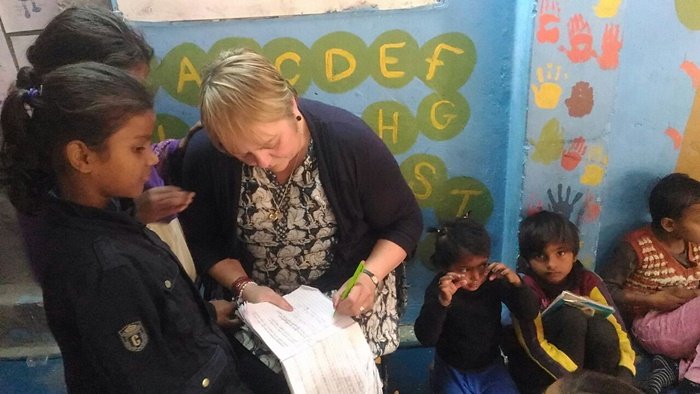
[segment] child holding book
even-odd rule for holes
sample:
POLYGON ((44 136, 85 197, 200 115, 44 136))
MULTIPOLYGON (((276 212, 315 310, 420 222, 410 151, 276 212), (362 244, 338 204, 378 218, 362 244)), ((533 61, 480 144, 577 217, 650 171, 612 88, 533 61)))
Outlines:
POLYGON ((239 378, 232 348, 227 338, 216 325, 217 316, 229 316, 233 311, 232 303, 224 301, 203 302, 197 290, 167 245, 120 206, 118 198, 134 198, 141 194, 145 182, 158 160, 150 146, 155 119, 152 97, 142 83, 125 72, 110 66, 94 63, 84 63, 61 67, 42 76, 37 85, 24 88, 12 86, 3 105, 0 117, 3 143, 0 149, 0 176, 7 182, 11 203, 23 212, 30 207, 38 209, 48 262, 41 283, 47 322, 62 354, 67 390, 80 393, 185 392, 249 393, 239 378))
MULTIPOLYGON (((605 317, 599 314, 590 315, 589 311, 565 305, 531 320, 524 320, 514 315, 513 322, 518 341, 529 357, 510 357, 510 369, 522 392, 539 392, 555 380, 581 367, 631 380, 635 373, 634 354, 622 320, 617 311, 605 317)), ((587 297, 600 304, 614 306, 612 299, 600 278, 594 273, 586 269, 576 258, 579 248, 578 230, 574 224, 557 213, 542 211, 523 220, 519 230, 520 268, 524 273, 523 282, 538 296, 540 309, 544 311, 561 292, 566 290, 577 295, 587 297)))
POLYGON ((506 304, 513 314, 523 321, 531 321, 538 314, 538 304, 533 294, 522 282, 518 275, 502 263, 488 263, 490 252, 490 238, 484 226, 472 219, 462 218, 445 224, 436 231, 435 252, 431 259, 432 265, 440 270, 426 290, 423 306, 415 323, 415 332, 418 339, 424 345, 437 347, 431 378, 432 393, 518 393, 516 388, 504 365, 499 348, 501 336, 501 314, 502 302, 506 304))
MULTIPOLYGON (((652 219, 651 224, 631 232, 624 237, 611 261, 602 267, 601 274, 610 288, 616 303, 621 306, 635 336, 642 347, 649 352, 666 356, 675 359, 681 359, 679 391, 683 393, 700 393, 700 300, 698 287, 700 282, 700 183, 684 174, 675 173, 662 178, 652 189, 649 199, 649 209, 652 219)), ((667 377, 668 382, 650 382, 649 392, 659 392, 664 385, 671 382, 676 377, 668 373, 657 375, 667 377)), ((666 363, 669 373, 673 369, 666 363)))

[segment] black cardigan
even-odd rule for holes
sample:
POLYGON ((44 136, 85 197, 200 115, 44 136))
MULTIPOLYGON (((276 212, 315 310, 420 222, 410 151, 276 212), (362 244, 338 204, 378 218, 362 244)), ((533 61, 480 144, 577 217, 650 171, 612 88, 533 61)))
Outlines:
MULTIPOLYGON (((338 224, 338 241, 333 251, 335 258, 327 272, 311 285, 326 291, 337 288, 351 275, 358 262, 368 256, 378 239, 384 239, 396 243, 410 255, 417 245, 422 229, 422 215, 411 190, 407 185, 393 156, 383 142, 361 119, 342 109, 311 100, 298 99, 299 108, 305 117, 310 130, 317 156, 321 181, 338 224)), ((228 257, 239 259, 248 273, 253 260, 236 238, 236 225, 241 183, 241 162, 216 150, 211 143, 206 132, 199 131, 189 141, 183 160, 183 188, 196 192, 195 200, 180 216, 191 252, 200 275, 206 273, 211 266, 228 257)))

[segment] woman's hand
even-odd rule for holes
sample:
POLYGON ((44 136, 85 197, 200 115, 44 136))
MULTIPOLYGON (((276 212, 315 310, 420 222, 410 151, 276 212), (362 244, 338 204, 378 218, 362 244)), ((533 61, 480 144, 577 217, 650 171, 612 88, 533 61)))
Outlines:
POLYGON ((460 288, 468 283, 468 280, 465 275, 459 273, 453 272, 449 272, 442 276, 439 280, 439 288, 440 292, 438 297, 440 304, 446 307, 450 305, 453 296, 457 291, 460 288))
POLYGON ((350 278, 336 291, 332 298, 334 307, 338 313, 350 316, 358 316, 371 311, 374 305, 376 292, 376 287, 368 275, 361 273, 348 295, 345 299, 341 299, 341 295, 349 284, 350 278))
POLYGON ((151 188, 145 191, 138 197, 134 201, 136 208, 136 218, 144 224, 152 223, 180 212, 187 208, 192 201, 195 193, 183 190, 175 186, 163 186, 151 188))
POLYGON ((517 274, 504 264, 500 262, 494 262, 488 265, 489 279, 491 281, 500 278, 504 278, 511 284, 517 287, 521 286, 522 282, 520 278, 517 274))
POLYGON ((237 327, 242 324, 240 320, 235 316, 234 312, 236 308, 235 303, 229 301, 221 300, 211 300, 210 303, 214 306, 216 313, 216 323, 221 327, 228 328, 237 327))
POLYGON ((254 303, 267 302, 287 311, 292 311, 293 307, 280 295, 270 288, 266 286, 255 285, 252 283, 243 289, 241 296, 244 301, 254 303))

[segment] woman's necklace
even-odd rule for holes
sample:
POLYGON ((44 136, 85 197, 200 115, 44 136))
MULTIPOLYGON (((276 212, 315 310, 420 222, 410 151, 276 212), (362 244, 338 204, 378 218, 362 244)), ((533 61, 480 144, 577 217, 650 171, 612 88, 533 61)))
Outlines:
POLYGON ((309 151, 304 146, 304 144, 308 144, 305 137, 305 132, 302 128, 302 144, 302 148, 297 156, 295 156, 291 172, 285 184, 283 192, 280 197, 279 202, 275 197, 275 192, 272 193, 272 200, 274 208, 268 215, 268 219, 275 223, 282 216, 282 205, 287 198, 292 182, 293 176, 298 166, 302 164, 309 151))
POLYGON ((280 218, 281 214, 281 206, 287 197, 288 192, 290 188, 292 181, 292 177, 290 174, 290 178, 287 181, 285 185, 284 190, 280 197, 279 204, 275 197, 275 192, 272 193, 272 201, 275 208, 268 214, 268 219, 275 222, 280 218))

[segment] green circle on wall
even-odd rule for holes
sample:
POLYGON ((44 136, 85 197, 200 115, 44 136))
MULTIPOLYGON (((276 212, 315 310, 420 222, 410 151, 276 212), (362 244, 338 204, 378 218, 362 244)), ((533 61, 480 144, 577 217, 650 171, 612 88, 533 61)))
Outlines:
POLYGON ((384 142, 392 153, 396 155, 407 151, 416 143, 418 132, 415 119, 409 108, 403 104, 395 101, 383 101, 374 103, 367 107, 363 113, 362 118, 375 132, 384 142))
POLYGON ((202 80, 201 71, 209 61, 209 57, 203 50, 193 43, 184 43, 175 47, 167 53, 155 70, 152 71, 151 78, 171 96, 179 102, 193 106, 198 105, 200 88, 202 80))
POLYGON ((472 40, 462 33, 446 33, 429 40, 420 50, 418 77, 429 87, 438 92, 455 91, 464 85, 471 75, 477 60, 476 48, 472 40))
POLYGON ((443 94, 437 93, 433 93, 424 98, 419 105, 417 117, 420 130, 430 139, 436 141, 442 141, 451 139, 463 131, 467 124, 470 118, 470 107, 466 99, 459 92, 449 92, 443 94))
POLYGON ((263 53, 275 66, 280 72, 284 78, 288 80, 300 96, 309 88, 312 78, 312 74, 310 62, 310 49, 303 43, 297 39, 289 38, 277 38, 267 43, 262 49, 263 53))
POLYGON ((389 88, 396 89, 403 87, 407 84, 415 77, 417 69, 416 59, 419 59, 419 50, 418 45, 414 38, 406 32, 401 30, 392 30, 383 33, 375 40, 369 48, 370 73, 375 81, 382 86, 389 88))
POLYGON ((461 217, 470 211, 470 217, 484 224, 487 222, 493 211, 493 200, 492 195, 485 185, 477 179, 470 177, 461 176, 448 179, 445 183, 438 201, 435 207, 436 215, 441 221, 450 220, 456 217, 461 217))
POLYGON ((222 39, 213 44, 208 53, 210 60, 210 62, 218 58, 221 53, 225 51, 230 51, 239 48, 246 48, 254 51, 258 53, 262 53, 261 47, 254 39, 243 37, 229 37, 222 39))
POLYGON ((447 169, 444 163, 438 156, 427 154, 416 154, 410 156, 400 164, 400 169, 404 178, 413 192, 421 208, 434 207, 443 193, 443 189, 444 185, 447 180, 447 169))
POLYGON ((190 129, 190 126, 180 119, 170 114, 157 113, 156 118, 155 127, 152 138, 155 143, 166 139, 179 139, 184 137, 190 129))
POLYGON ((700 30, 700 1, 696 0, 675 0, 675 7, 678 18, 682 24, 686 27, 691 30, 700 30))
POLYGON ((318 39, 311 47, 312 73, 316 85, 323 90, 330 93, 339 93, 346 92, 357 87, 367 78, 369 71, 367 51, 367 46, 358 36, 347 32, 333 32, 318 39))

